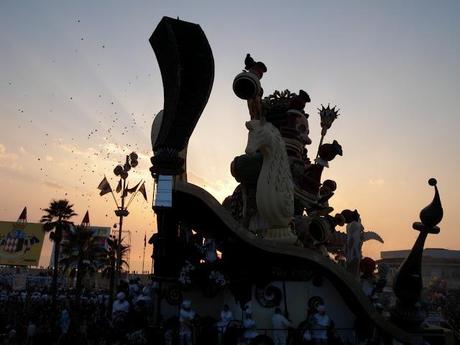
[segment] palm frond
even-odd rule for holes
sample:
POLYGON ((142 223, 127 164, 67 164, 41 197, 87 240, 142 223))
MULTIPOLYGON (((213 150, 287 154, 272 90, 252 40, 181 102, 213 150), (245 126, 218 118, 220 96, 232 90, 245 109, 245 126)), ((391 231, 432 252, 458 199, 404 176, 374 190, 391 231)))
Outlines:
POLYGON ((65 199, 59 200, 52 200, 49 206, 43 210, 45 214, 41 217, 41 222, 49 222, 56 219, 59 220, 67 220, 77 215, 77 214, 73 209, 74 205, 69 203, 69 201, 65 199))

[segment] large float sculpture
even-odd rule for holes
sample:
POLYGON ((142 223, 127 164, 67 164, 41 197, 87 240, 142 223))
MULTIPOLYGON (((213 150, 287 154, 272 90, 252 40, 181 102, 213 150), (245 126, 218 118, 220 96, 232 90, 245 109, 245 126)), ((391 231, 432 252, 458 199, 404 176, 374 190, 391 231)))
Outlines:
MULTIPOLYGON (((151 172, 156 184, 153 207, 157 217, 158 231, 152 238, 157 300, 155 314, 157 323, 179 315, 179 307, 183 300, 187 300, 180 312, 189 315, 190 301, 200 318, 195 317, 195 344, 217 343, 218 336, 211 331, 223 306, 236 316, 233 326, 243 325, 242 315, 250 310, 258 328, 269 329, 275 308, 281 308, 300 332, 305 325, 308 312, 325 303, 343 341, 392 342, 417 343, 422 340, 448 343, 445 330, 423 328, 423 312, 418 307, 420 296, 420 261, 426 234, 438 232, 437 224, 443 217, 438 191, 432 205, 422 212, 420 223, 413 224, 421 233, 408 259, 403 265, 395 281, 397 303, 391 310, 391 318, 385 318, 372 301, 373 293, 385 285, 386 269, 380 266, 380 279, 374 280, 375 265, 371 259, 362 259, 361 248, 364 241, 371 239, 383 241, 377 233, 364 231, 358 210, 343 210, 335 215, 329 201, 338 187, 333 180, 322 180, 322 172, 336 156, 343 154, 341 145, 335 140, 324 144, 325 136, 340 113, 337 107, 323 106, 319 110, 321 126, 321 139, 314 159, 310 160, 307 146, 313 143, 309 137, 309 114, 304 111, 311 98, 307 92, 276 91, 264 98, 261 80, 268 67, 247 54, 242 72, 233 80, 233 89, 237 97, 247 101, 249 116, 246 126, 248 133, 246 152, 231 162, 231 172, 239 184, 233 193, 221 204, 202 188, 187 182, 186 165, 188 141, 209 97, 213 82, 214 66, 212 52, 205 35, 198 25, 170 18, 164 17, 151 36, 150 41, 160 66, 164 89, 164 108, 156 117, 152 127, 152 142, 153 152, 151 172), (336 229, 346 224, 346 232, 336 229)), ((297 344, 296 331, 288 337, 291 344, 297 344)), ((263 338, 254 339, 253 344, 262 344, 263 338)))
POLYGON ((383 241, 377 233, 364 231, 357 211, 345 210, 332 216, 333 209, 329 204, 329 199, 333 196, 337 186, 334 180, 321 180, 322 172, 336 156, 343 154, 341 145, 335 140, 331 143, 323 143, 325 136, 339 114, 339 109, 323 106, 319 110, 321 129, 321 138, 313 164, 308 156, 307 145, 313 143, 309 137, 309 114, 303 109, 311 100, 307 92, 300 90, 297 95, 288 90, 278 91, 264 98, 261 80, 268 67, 262 62, 256 62, 248 53, 245 60, 245 70, 237 75, 233 83, 233 91, 238 97, 247 101, 250 118, 246 125, 249 131, 246 154, 235 158, 231 165, 232 174, 240 184, 232 195, 224 201, 224 205, 240 223, 260 237, 295 244, 299 244, 327 255, 331 252, 337 254, 339 260, 344 255, 349 270, 358 273, 362 242, 371 239, 383 241), (335 231, 336 226, 347 224, 347 233, 335 231))

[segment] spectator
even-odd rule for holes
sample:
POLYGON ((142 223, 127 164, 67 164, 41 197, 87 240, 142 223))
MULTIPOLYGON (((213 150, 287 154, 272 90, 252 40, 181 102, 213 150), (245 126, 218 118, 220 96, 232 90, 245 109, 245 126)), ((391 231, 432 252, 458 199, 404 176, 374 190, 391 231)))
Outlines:
POLYGON ((70 317, 68 310, 64 308, 61 312, 61 314, 59 320, 60 335, 57 343, 60 344, 63 339, 65 344, 66 342, 65 340, 68 334, 71 322, 70 317))
POLYGON ((116 297, 118 298, 113 302, 112 311, 112 320, 116 320, 117 318, 124 317, 128 314, 130 306, 129 302, 125 300, 126 296, 124 292, 119 292, 116 297))
POLYGON ((291 325, 291 322, 281 313, 281 309, 277 307, 275 310, 274 314, 272 317, 273 334, 273 338, 275 345, 285 345, 287 340, 288 331, 288 327, 292 326, 291 325))
POLYGON ((311 335, 314 345, 327 345, 328 335, 328 329, 331 323, 330 317, 326 314, 326 309, 324 305, 319 305, 317 308, 317 312, 312 317, 312 328, 311 335))
POLYGON ((34 345, 35 343, 36 330, 36 326, 34 322, 30 320, 27 329, 26 345, 34 345))
POLYGON ((184 300, 182 303, 179 316, 180 326, 179 334, 180 338, 180 345, 192 345, 192 331, 193 327, 192 322, 195 317, 195 312, 191 309, 191 300, 184 300))
POLYGON ((258 334, 256 330, 256 324, 254 320, 252 318, 252 311, 250 307, 247 307, 245 311, 245 317, 243 321, 244 334, 243 334, 246 344, 249 344, 258 334))
POLYGON ((226 304, 225 304, 220 314, 220 319, 218 323, 217 324, 220 335, 221 334, 225 333, 227 327, 230 322, 234 319, 233 314, 230 310, 228 305, 226 304))

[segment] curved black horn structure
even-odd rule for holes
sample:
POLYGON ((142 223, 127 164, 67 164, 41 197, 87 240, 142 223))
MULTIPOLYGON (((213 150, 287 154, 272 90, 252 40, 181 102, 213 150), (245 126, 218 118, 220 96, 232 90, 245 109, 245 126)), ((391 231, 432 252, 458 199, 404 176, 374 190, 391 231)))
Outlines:
POLYGON ((157 193, 154 198, 153 206, 158 218, 158 239, 153 256, 155 261, 155 272, 163 277, 176 273, 180 263, 177 259, 176 251, 177 220, 170 208, 172 204, 172 186, 173 176, 185 175, 186 167, 186 149, 190 137, 207 103, 212 88, 214 76, 214 62, 212 52, 206 37, 199 25, 167 17, 163 17, 153 33, 149 40, 157 58, 162 77, 164 92, 164 109, 155 119, 152 129, 152 147, 155 155, 151 158, 152 166, 150 170, 155 179, 157 193))
POLYGON ((154 152, 164 148, 180 151, 185 148, 199 118, 207 103, 212 88, 214 77, 214 62, 212 52, 207 39, 204 33, 199 25, 167 17, 163 17, 149 40, 158 61, 162 77, 164 92, 164 112, 160 130, 158 136, 152 144, 154 152))

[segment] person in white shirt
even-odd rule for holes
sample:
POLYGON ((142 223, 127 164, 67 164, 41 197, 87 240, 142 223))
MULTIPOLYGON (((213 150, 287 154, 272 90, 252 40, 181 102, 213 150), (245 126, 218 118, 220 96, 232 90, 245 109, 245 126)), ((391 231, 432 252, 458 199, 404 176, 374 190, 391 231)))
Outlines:
POLYGON ((182 303, 179 316, 180 326, 179 334, 180 338, 180 345, 192 345, 192 322, 195 317, 195 311, 191 307, 191 300, 184 300, 182 303))
POLYGON ((227 327, 230 322, 234 319, 233 314, 230 310, 228 305, 226 304, 225 304, 220 314, 220 319, 217 324, 219 332, 220 333, 222 334, 225 333, 227 327))
POLYGON ((125 316, 128 314, 130 306, 129 302, 125 299, 126 297, 124 292, 119 292, 116 297, 117 299, 113 302, 112 311, 112 319, 115 320, 116 318, 125 316))
POLYGON ((27 333, 26 344, 29 345, 33 345, 35 342, 35 337, 37 328, 34 322, 32 321, 30 321, 27 328, 27 333))
POLYGON ((151 307, 152 303, 151 293, 149 288, 148 287, 144 287, 142 290, 142 293, 136 298, 135 303, 141 302, 145 303, 146 307, 151 307))
POLYGON ((61 333, 58 338, 57 343, 59 345, 63 342, 64 344, 67 337, 71 322, 69 312, 64 308, 61 313, 59 320, 59 326, 61 330, 61 333))
POLYGON ((215 240, 210 238, 206 238, 203 245, 205 256, 207 262, 212 263, 216 261, 217 260, 216 245, 215 240))
POLYGON ((274 344, 277 345, 285 345, 287 340, 288 331, 288 327, 292 326, 291 325, 291 322, 281 313, 281 309, 277 307, 275 310, 273 317, 272 315, 273 336, 274 344))
POLYGON ((217 323, 217 327, 219 340, 219 344, 223 343, 222 342, 222 337, 225 333, 227 329, 228 324, 232 321, 234 320, 233 314, 230 310, 228 305, 226 304, 225 304, 220 314, 220 319, 217 323))
POLYGON ((243 321, 243 325, 244 331, 243 336, 247 345, 248 344, 252 341, 251 340, 258 336, 258 334, 256 330, 256 324, 254 320, 252 318, 252 311, 250 307, 247 307, 245 311, 245 317, 243 321))
POLYGON ((317 312, 312 317, 312 330, 311 335, 314 345, 327 345, 328 336, 327 334, 331 321, 329 317, 326 313, 326 309, 324 305, 319 305, 317 308, 317 312))

